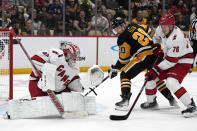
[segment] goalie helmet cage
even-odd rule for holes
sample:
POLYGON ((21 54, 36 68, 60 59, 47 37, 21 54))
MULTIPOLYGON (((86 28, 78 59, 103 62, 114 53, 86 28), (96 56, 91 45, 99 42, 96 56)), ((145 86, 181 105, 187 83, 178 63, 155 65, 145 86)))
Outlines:
POLYGON ((0 29, 0 100, 8 100, 13 99, 13 33, 12 35, 11 30, 5 29, 0 29))

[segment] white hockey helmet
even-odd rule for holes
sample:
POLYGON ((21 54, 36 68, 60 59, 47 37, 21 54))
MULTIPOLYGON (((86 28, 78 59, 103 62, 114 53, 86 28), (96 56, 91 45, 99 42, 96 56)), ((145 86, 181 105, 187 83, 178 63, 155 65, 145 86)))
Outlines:
POLYGON ((69 66, 73 66, 71 67, 75 66, 77 58, 80 56, 80 51, 79 47, 71 42, 63 41, 61 42, 60 43, 60 48, 64 53, 65 58, 69 65, 69 66))

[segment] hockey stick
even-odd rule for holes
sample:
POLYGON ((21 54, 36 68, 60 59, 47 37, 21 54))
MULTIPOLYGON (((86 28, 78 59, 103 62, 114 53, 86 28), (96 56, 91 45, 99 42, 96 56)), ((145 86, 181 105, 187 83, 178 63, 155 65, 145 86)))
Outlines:
POLYGON ((129 116, 134 107, 138 100, 143 90, 144 89, 147 82, 147 79, 146 79, 142 87, 135 100, 129 111, 126 115, 120 115, 122 116, 118 115, 110 115, 110 119, 113 120, 126 120, 129 116))
MULTIPOLYGON (((110 115, 110 120, 126 120, 129 116, 134 107, 138 100, 141 94, 144 89, 147 82, 147 81, 152 77, 148 78, 149 77, 145 78, 145 81, 142 87, 141 88, 141 89, 138 94, 135 100, 128 113, 125 115, 119 116, 121 115, 110 115)), ((156 65, 158 63, 159 59, 159 56, 155 61, 153 65, 156 65)))
MULTIPOLYGON (((63 117, 64 111, 64 109, 58 98, 56 97, 55 93, 51 90, 48 89, 47 92, 48 96, 50 97, 52 102, 57 109, 59 113, 61 116, 62 117, 63 117)), ((16 39, 23 51, 31 64, 33 68, 36 72, 36 73, 39 77, 40 78, 41 78, 41 74, 40 73, 32 61, 30 57, 21 43, 18 38, 17 38, 15 33, 13 29, 11 29, 11 33, 13 33, 13 35, 16 39)))
POLYGON ((102 81, 101 83, 97 85, 92 88, 90 88, 90 90, 83 96, 87 96, 89 93, 94 92, 95 94, 96 95, 97 95, 95 91, 94 90, 101 84, 109 78, 109 76, 106 76, 102 81))

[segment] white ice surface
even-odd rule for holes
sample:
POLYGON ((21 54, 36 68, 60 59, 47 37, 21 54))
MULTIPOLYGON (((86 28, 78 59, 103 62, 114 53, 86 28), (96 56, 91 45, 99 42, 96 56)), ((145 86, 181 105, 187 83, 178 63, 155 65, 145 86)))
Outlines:
MULTIPOLYGON (((111 121, 108 116, 112 114, 118 115, 122 114, 126 114, 127 112, 114 111, 114 103, 120 100, 120 80, 118 75, 116 78, 107 80, 96 89, 97 95, 97 115, 94 115, 83 118, 77 119, 61 119, 59 118, 27 119, 11 120, 3 119, 3 115, 7 107, 7 104, 0 103, 0 131, 187 131, 197 131, 197 117, 188 118, 184 118, 181 114, 181 110, 185 109, 181 103, 178 104, 182 107, 179 109, 174 109, 170 107, 168 101, 159 93, 157 93, 158 97, 157 99, 161 110, 149 111, 140 109, 140 104, 146 100, 145 94, 143 90, 143 92, 130 116, 127 120, 121 121, 111 121)), ((28 87, 28 75, 14 75, 14 98, 29 98, 28 87)), ((194 99, 197 105, 197 73, 190 73, 185 79, 182 84, 187 90, 194 99)), ((142 85, 144 81, 144 73, 140 73, 136 78, 132 80, 132 85, 131 90, 133 94, 131 98, 130 105, 132 104, 142 85)), ((79 74, 84 76, 84 73, 79 74)))

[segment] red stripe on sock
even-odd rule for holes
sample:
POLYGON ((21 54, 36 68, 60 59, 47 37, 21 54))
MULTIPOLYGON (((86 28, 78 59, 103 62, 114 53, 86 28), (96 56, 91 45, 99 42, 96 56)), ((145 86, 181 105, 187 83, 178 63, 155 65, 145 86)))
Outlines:
POLYGON ((147 95, 155 95, 157 91, 156 87, 155 89, 146 89, 145 91, 147 95))
POLYGON ((187 92, 185 88, 183 87, 182 87, 174 93, 177 98, 179 98, 184 94, 187 92))

